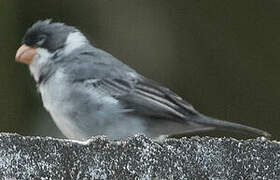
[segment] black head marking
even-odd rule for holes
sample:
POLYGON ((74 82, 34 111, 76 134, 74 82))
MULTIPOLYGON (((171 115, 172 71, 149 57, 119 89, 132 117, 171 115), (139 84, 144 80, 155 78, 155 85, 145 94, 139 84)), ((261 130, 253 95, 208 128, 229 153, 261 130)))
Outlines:
POLYGON ((39 21, 32 25, 27 31, 24 36, 22 43, 32 47, 39 47, 44 48, 51 52, 53 52, 61 48, 63 48, 68 35, 72 32, 77 32, 79 31, 75 28, 71 26, 66 25, 62 23, 52 23, 51 20, 45 20, 43 21, 39 21))

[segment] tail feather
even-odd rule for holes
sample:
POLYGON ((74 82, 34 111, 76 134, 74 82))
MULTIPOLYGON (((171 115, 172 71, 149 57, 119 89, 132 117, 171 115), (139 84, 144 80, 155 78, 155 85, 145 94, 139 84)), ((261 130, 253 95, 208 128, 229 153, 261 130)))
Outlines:
POLYGON ((271 134, 265 131, 255 128, 237 123, 229 122, 220 120, 206 116, 202 114, 200 114, 196 117, 198 118, 193 118, 192 121, 199 124, 217 128, 218 129, 231 131, 229 132, 237 132, 249 134, 260 136, 271 137, 271 134))

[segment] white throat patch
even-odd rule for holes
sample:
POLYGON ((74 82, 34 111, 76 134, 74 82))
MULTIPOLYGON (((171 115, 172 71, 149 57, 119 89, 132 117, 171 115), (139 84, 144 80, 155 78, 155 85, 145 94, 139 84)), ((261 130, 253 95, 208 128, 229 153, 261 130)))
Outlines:
POLYGON ((38 82, 40 75, 40 71, 43 66, 49 63, 50 63, 50 58, 53 54, 48 51, 48 50, 41 48, 37 48, 36 50, 36 54, 32 61, 32 62, 29 66, 30 71, 36 81, 38 82))

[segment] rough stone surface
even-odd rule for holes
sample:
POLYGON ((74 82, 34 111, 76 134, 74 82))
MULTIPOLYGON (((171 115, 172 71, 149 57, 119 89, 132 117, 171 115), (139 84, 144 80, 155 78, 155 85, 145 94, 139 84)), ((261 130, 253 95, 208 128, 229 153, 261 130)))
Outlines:
POLYGON ((57 139, 46 137, 26 137, 15 134, 8 134, 4 133, 0 135, 0 175, 1 179, 87 179, 216 179, 280 179, 280 144, 261 138, 249 140, 237 140, 230 138, 220 138, 200 137, 184 138, 179 140, 173 139, 168 139, 160 143, 141 135, 136 136, 129 139, 127 141, 115 142, 110 141, 103 137, 96 137, 86 142, 77 142, 69 140, 57 139))

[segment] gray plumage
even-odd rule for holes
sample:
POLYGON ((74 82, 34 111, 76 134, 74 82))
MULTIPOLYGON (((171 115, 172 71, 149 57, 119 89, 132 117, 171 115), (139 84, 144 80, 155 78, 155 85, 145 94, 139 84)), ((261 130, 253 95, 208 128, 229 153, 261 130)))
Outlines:
POLYGON ((195 110, 190 104, 168 89, 153 81, 139 74, 134 70, 106 52, 91 45, 77 29, 61 24, 52 23, 44 21, 41 21, 32 26, 27 32, 24 39, 28 39, 32 33, 36 35, 48 33, 62 45, 56 45, 56 50, 52 46, 52 42, 46 36, 46 43, 35 48, 47 49, 48 54, 46 60, 40 55, 35 58, 30 66, 30 69, 36 81, 43 100, 44 106, 49 112, 60 129, 67 137, 75 139, 85 139, 91 136, 98 135, 106 135, 114 139, 123 138, 138 133, 143 133, 152 137, 157 137, 161 135, 166 135, 199 131, 204 129, 209 130, 217 129, 233 131, 257 135, 270 136, 267 132, 254 128, 239 124, 217 120, 206 116, 195 110), (81 44, 71 49, 71 42, 75 43, 79 42, 81 44), (75 41, 70 38, 71 34, 78 39, 75 41), (60 30, 57 34, 54 26, 60 30), (61 31, 64 31, 62 38, 60 37, 61 31), (34 61, 43 62, 38 65, 34 61))

